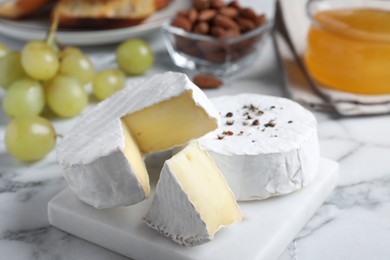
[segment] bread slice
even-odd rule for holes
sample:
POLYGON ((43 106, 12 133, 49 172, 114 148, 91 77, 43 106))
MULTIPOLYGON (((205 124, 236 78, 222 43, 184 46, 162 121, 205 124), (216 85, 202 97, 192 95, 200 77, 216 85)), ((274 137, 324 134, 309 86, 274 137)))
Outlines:
POLYGON ((58 16, 59 22, 59 27, 66 28, 76 28, 80 29, 87 28, 99 29, 106 28, 113 28, 124 27, 139 24, 155 12, 155 0, 60 0, 53 9, 52 14, 52 18, 58 16))
POLYGON ((4 1, 0 3, 0 17, 3 17, 13 19, 18 19, 32 14, 36 11, 37 11, 51 2, 53 1, 51 0, 9 0, 4 2, 4 1))

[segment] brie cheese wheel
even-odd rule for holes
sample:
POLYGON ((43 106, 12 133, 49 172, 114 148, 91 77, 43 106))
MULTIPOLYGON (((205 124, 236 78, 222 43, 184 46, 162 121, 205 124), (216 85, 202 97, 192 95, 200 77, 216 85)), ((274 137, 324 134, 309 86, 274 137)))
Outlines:
POLYGON ((180 73, 168 72, 153 77, 138 84, 124 89, 98 104, 91 110, 82 116, 70 132, 57 147, 57 158, 71 189, 84 202, 98 208, 108 208, 118 206, 131 205, 143 200, 149 195, 150 190, 148 176, 143 159, 144 155, 152 152, 165 150, 177 145, 183 144, 194 138, 197 138, 218 127, 218 113, 202 91, 191 82, 186 75, 180 73))
POLYGON ((173 157, 165 162, 158 182, 154 199, 147 215, 144 219, 147 225, 173 240, 175 242, 185 246, 193 246, 201 244, 213 239, 215 234, 221 227, 225 227, 242 219, 242 216, 233 194, 229 188, 226 181, 208 154, 199 147, 198 143, 193 142, 173 157))
POLYGON ((225 177, 230 187, 239 201, 263 199, 273 196, 287 194, 300 189, 312 182, 317 172, 320 158, 316 119, 313 114, 298 104, 288 99, 254 94, 239 94, 241 95, 219 97, 212 100, 221 116, 221 122, 218 129, 204 136, 198 140, 201 147, 207 151, 214 160, 217 166, 225 177))

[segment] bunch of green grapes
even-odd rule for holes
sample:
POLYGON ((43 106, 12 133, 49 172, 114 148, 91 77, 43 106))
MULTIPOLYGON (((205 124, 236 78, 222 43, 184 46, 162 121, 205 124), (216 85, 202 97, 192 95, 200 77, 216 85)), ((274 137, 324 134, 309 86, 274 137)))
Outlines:
POLYGON ((55 131, 53 125, 47 120, 40 116, 46 106, 59 117, 70 118, 80 114, 88 104, 88 95, 85 86, 91 83, 94 96, 99 100, 107 98, 125 86, 126 74, 137 75, 145 73, 153 63, 153 54, 148 44, 141 40, 136 39, 127 41, 118 46, 116 54, 120 69, 108 69, 96 73, 91 61, 81 50, 75 47, 67 47, 60 50, 46 41, 30 41, 19 51, 9 51, 5 45, 0 44, 0 85, 6 91, 2 100, 4 113, 10 117, 11 121, 5 131, 5 141, 8 152, 14 157, 20 160, 29 162, 41 159, 47 155, 53 148, 55 144, 55 131))
POLYGON ((51 122, 40 116, 46 106, 52 110, 55 114, 61 117, 73 117, 82 112, 88 102, 88 94, 83 86, 92 80, 94 75, 94 69, 89 59, 80 51, 70 51, 66 49, 58 52, 54 47, 43 41, 30 41, 19 51, 9 51, 7 47, 0 43, 0 85, 6 90, 2 101, 4 113, 10 117, 11 121, 6 128, 5 135, 5 143, 8 151, 13 157, 26 162, 35 161, 43 158, 52 150, 55 144, 55 131, 51 122))
POLYGON ((3 100, 3 111, 11 118, 41 115, 46 104, 56 115, 63 117, 72 117, 78 115, 84 109, 88 102, 88 94, 83 86, 93 80, 94 72, 94 68, 89 58, 77 49, 73 48, 57 51, 54 47, 43 41, 30 41, 19 51, 10 51, 9 53, 4 45, 0 45, 0 84, 6 91, 3 100))

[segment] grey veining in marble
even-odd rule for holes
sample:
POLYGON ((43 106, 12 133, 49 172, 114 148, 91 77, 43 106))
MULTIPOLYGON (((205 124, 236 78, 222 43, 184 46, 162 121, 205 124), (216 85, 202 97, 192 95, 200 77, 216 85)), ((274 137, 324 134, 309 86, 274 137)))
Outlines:
POLYGON ((345 118, 339 118, 318 114, 320 135, 321 151, 324 156, 339 161, 341 166, 339 185, 328 200, 294 240, 279 260, 297 259, 390 259, 390 138, 387 134, 390 126, 390 116, 385 116, 345 118))

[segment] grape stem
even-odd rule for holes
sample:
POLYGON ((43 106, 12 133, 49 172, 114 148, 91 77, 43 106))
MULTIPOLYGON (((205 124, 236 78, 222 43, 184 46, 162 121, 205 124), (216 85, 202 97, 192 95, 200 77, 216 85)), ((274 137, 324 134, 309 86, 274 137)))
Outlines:
POLYGON ((58 14, 55 14, 52 22, 47 35, 46 39, 46 43, 49 45, 55 47, 53 48, 59 49, 60 42, 56 35, 56 33, 58 26, 59 22, 59 18, 58 14))

